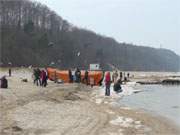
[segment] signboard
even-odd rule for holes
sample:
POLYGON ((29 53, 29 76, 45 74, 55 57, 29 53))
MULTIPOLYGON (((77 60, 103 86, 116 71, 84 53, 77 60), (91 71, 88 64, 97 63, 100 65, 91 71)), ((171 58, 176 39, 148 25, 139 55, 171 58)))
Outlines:
POLYGON ((90 68, 88 69, 93 70, 100 70, 100 64, 90 64, 90 68))

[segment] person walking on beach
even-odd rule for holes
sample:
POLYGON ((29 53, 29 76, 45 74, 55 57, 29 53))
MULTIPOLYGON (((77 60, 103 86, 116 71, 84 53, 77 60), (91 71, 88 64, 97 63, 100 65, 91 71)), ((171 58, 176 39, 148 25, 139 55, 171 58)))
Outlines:
POLYGON ((111 79, 110 72, 107 72, 105 78, 105 87, 106 85, 105 92, 105 96, 110 96, 110 91, 111 79))

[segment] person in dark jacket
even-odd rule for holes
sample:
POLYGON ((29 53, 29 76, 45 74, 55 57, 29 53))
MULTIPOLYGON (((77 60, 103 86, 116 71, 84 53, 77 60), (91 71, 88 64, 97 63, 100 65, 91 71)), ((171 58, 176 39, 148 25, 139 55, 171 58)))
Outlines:
POLYGON ((1 80, 1 88, 8 88, 8 81, 4 75, 0 80, 1 80))
POLYGON ((11 77, 12 72, 10 67, 9 69, 9 77, 11 77))
POLYGON ((36 86, 40 85, 41 87, 41 79, 40 81, 41 72, 39 68, 35 69, 34 70, 34 74, 33 72, 34 76, 34 84, 38 85, 36 86))
POLYGON ((75 72, 76 80, 77 83, 80 83, 81 81, 81 71, 77 68, 75 72))
POLYGON ((123 78, 123 73, 121 71, 120 73, 120 78, 121 82, 123 78))
POLYGON ((41 86, 46 87, 47 83, 47 78, 46 73, 43 69, 41 72, 40 79, 41 77, 41 86))
POLYGON ((88 78, 89 74, 89 73, 86 69, 85 74, 84 81, 87 86, 89 83, 89 78, 88 80, 89 76, 88 78))
POLYGON ((127 77, 129 80, 130 76, 130 73, 127 73, 127 77))
POLYGON ((119 78, 118 80, 115 84, 114 82, 114 91, 118 93, 122 92, 121 84, 122 84, 121 80, 119 78))
POLYGON ((68 73, 69 71, 69 83, 73 83, 73 78, 72 71, 69 69, 68 73))

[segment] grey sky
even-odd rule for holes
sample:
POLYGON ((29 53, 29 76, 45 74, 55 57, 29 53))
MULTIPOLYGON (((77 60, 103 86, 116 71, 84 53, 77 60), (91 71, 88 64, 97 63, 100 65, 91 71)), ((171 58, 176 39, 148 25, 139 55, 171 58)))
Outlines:
POLYGON ((180 55, 180 0, 36 0, 45 4, 53 10, 54 10, 62 17, 67 20, 71 23, 82 28, 90 29, 100 34, 112 37, 116 39, 117 41, 122 42, 132 43, 137 45, 141 45, 154 47, 159 48, 161 44, 163 48, 171 49, 180 55))

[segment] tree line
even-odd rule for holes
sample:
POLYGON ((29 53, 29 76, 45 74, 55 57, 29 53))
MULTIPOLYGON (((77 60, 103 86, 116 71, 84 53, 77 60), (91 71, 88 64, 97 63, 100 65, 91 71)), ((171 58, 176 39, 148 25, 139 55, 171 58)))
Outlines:
POLYGON ((1 45, 1 66, 8 66, 9 63, 12 63, 12 66, 50 66, 57 67, 63 69, 79 67, 83 69, 87 69, 90 63, 100 63, 103 69, 111 69, 114 67, 118 68, 122 70, 165 71, 175 71, 179 70, 180 66, 179 65, 180 57, 173 52, 168 50, 162 49, 158 49, 147 47, 141 47, 130 44, 124 43, 119 43, 112 38, 96 34, 95 32, 77 27, 73 25, 68 22, 51 10, 46 6, 38 2, 34 2, 27 0, 0 0, 0 23, 1 31, 0 35, 1 45))

